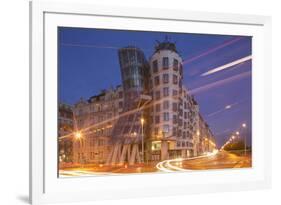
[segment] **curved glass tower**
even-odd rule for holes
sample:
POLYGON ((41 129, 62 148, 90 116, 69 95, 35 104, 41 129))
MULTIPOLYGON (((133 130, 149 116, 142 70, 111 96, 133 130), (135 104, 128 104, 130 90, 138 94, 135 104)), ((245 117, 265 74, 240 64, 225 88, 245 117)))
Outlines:
POLYGON ((135 47, 130 46, 128 47, 122 48, 118 51, 120 67, 121 71, 123 88, 124 88, 124 94, 125 102, 124 106, 125 110, 131 109, 135 107, 137 102, 140 97, 140 95, 144 93, 146 89, 146 80, 147 76, 146 72, 148 72, 147 63, 143 52, 139 49, 135 47))

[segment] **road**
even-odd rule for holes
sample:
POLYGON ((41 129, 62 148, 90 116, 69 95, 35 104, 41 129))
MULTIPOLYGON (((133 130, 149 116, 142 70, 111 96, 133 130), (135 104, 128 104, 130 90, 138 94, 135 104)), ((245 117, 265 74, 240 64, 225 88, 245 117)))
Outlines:
POLYGON ((188 159, 180 159, 166 160, 161 162, 157 164, 157 168, 161 171, 166 172, 182 171, 201 170, 216 169, 239 168, 244 168, 251 167, 252 162, 251 161, 251 157, 249 154, 246 156, 232 153, 224 151, 218 151, 220 152, 210 154, 205 156, 196 157, 188 159))
POLYGON ((86 167, 70 168, 64 169, 59 172, 61 177, 74 177, 87 176, 112 175, 116 175, 134 173, 140 173, 163 172, 174 172, 183 171, 202 170, 215 169, 238 168, 244 168, 251 167, 251 157, 249 154, 246 156, 240 154, 236 154, 224 151, 218 151, 220 152, 209 153, 208 155, 196 157, 185 159, 175 159, 165 160, 155 164, 144 165, 126 166, 127 165, 114 167, 110 166, 96 167, 86 167))

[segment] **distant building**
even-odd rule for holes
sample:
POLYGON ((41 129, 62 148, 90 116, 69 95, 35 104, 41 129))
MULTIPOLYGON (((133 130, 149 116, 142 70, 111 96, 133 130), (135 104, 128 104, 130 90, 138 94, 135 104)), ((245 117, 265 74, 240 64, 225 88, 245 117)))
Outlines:
POLYGON ((73 106, 75 130, 81 132, 83 136, 80 138, 74 138, 73 152, 74 162, 80 163, 133 164, 137 162, 147 161, 158 161, 172 158, 197 156, 216 148, 213 136, 208 126, 205 122, 199 111, 199 106, 194 97, 190 95, 188 90, 183 84, 183 62, 181 57, 177 51, 174 43, 165 41, 155 45, 155 50, 151 57, 146 61, 144 54, 140 49, 131 46, 119 49, 118 54, 122 80, 122 85, 102 91, 97 95, 91 97, 87 100, 82 99, 73 106))
POLYGON ((73 160, 73 142, 72 138, 68 137, 63 137, 73 132, 74 128, 73 119, 73 113, 72 108, 71 106, 66 104, 61 103, 59 104, 58 121, 58 127, 59 147, 59 160, 62 162, 72 162, 73 160))

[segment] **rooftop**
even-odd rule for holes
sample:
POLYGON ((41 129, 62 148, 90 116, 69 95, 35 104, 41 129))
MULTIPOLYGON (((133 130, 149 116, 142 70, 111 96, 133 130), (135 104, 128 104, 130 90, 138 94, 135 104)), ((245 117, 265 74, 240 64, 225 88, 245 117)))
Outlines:
POLYGON ((174 52, 178 53, 176 49, 176 43, 174 42, 169 41, 167 36, 163 42, 161 42, 157 41, 157 43, 154 48, 155 48, 155 52, 159 52, 161 50, 170 50, 174 52))

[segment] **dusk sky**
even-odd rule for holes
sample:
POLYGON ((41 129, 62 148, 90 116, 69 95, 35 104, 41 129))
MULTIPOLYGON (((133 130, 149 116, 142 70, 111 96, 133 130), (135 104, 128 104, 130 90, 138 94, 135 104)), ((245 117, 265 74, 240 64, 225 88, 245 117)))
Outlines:
POLYGON ((64 103, 73 104, 77 102, 82 96, 85 100, 92 96, 97 94, 103 89, 107 89, 111 86, 121 85, 121 78, 120 69, 117 52, 119 48, 131 45, 140 48, 145 53, 147 60, 153 53, 156 41, 163 41, 167 35, 169 40, 176 43, 176 47, 184 62, 183 68, 184 76, 184 84, 195 97, 200 107, 200 112, 209 125, 214 134, 219 146, 223 144, 233 132, 240 129, 242 122, 248 125, 247 131, 248 143, 251 142, 251 94, 251 59, 210 75, 202 76, 203 73, 250 55, 252 50, 251 37, 198 34, 187 34, 155 32, 125 31, 88 29, 82 28, 59 28, 59 93, 59 101, 64 103), (231 108, 225 109, 230 104, 231 108))

